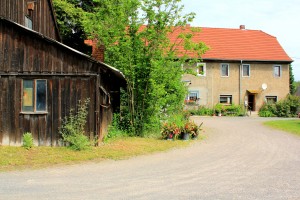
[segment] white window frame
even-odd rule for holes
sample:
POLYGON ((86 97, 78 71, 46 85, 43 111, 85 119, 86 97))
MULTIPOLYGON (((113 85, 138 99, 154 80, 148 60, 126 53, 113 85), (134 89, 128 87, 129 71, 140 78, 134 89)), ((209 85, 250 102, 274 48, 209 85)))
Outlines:
POLYGON ((220 95, 219 98, 219 103, 224 105, 232 105, 233 103, 233 101, 232 97, 233 99, 232 95, 220 95), (227 102, 226 103, 222 102, 224 103, 221 102, 221 98, 227 98, 227 102))
POLYGON ((251 68, 250 64, 242 64, 242 77, 250 77, 251 73, 251 68), (248 71, 249 75, 244 75, 244 66, 249 66, 249 73, 248 71))
POLYGON ((278 100, 278 96, 272 95, 267 95, 269 96, 265 96, 265 99, 266 103, 272 103, 267 101, 269 100, 267 99, 275 99, 274 103, 276 103, 278 100))
POLYGON ((206 63, 197 63, 197 69, 196 70, 197 76, 206 76, 206 63), (203 66, 203 74, 199 72, 199 70, 198 66, 203 66))
POLYGON ((273 74, 275 78, 280 78, 282 75, 282 66, 280 65, 274 65, 273 68, 273 74), (275 70, 278 66, 279 68, 279 75, 277 75, 275 70))
POLYGON ((197 90, 189 90, 185 100, 189 102, 190 101, 191 101, 190 97, 193 95, 189 95, 193 93, 194 94, 196 94, 196 98, 194 102, 196 103, 199 98, 200 100, 200 92, 197 90))
POLYGON ((220 66, 221 73, 221 77, 229 77, 230 73, 230 65, 227 63, 221 63, 220 66), (223 75, 223 70, 222 70, 224 65, 227 65, 228 66, 227 70, 228 68, 227 73, 229 75, 223 75))

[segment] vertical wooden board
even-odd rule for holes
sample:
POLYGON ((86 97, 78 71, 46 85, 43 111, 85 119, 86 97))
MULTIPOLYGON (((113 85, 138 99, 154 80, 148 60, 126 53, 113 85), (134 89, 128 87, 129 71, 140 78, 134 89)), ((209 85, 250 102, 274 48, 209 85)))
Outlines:
POLYGON ((58 133, 57 129, 60 125, 59 120, 60 122, 59 117, 60 117, 59 112, 60 112, 59 107, 60 101, 59 96, 60 91, 59 84, 59 80, 56 78, 54 78, 53 81, 53 86, 52 107, 52 126, 51 131, 52 133, 51 138, 52 146, 56 146, 57 143, 56 142, 58 139, 58 133))
POLYGON ((3 108, 4 104, 3 101, 3 97, 2 95, 4 90, 2 82, 3 78, 2 79, 0 75, 0 89, 1 93, 0 98, 0 145, 2 145, 3 133, 3 117, 1 113, 3 113, 3 108))
POLYGON ((57 135, 56 133, 56 142, 62 137, 59 134, 59 128, 61 127, 62 121, 64 117, 64 116, 62 112, 62 103, 61 105, 62 99, 62 83, 60 79, 56 80, 58 81, 58 99, 57 106, 58 104, 57 111, 57 127, 54 128, 58 131, 56 131, 57 135))
POLYGON ((90 96, 89 112, 90 130, 90 136, 93 140, 94 139, 96 128, 95 129, 96 124, 95 115, 95 92, 96 88, 95 85, 96 79, 97 78, 94 77, 90 78, 89 90, 90 96))
POLYGON ((14 79, 16 80, 15 85, 15 101, 14 105, 15 113, 14 119, 15 117, 15 123, 16 139, 16 143, 17 145, 21 145, 22 141, 22 135, 21 131, 19 118, 21 110, 21 95, 22 89, 21 91, 22 84, 22 80, 20 79, 14 79))
POLYGON ((30 131, 32 134, 34 142, 34 145, 38 146, 39 144, 40 138, 39 140, 38 125, 38 116, 36 115, 31 115, 29 116, 30 120, 29 118, 30 124, 30 131))
POLYGON ((47 145, 52 146, 52 134, 53 132, 52 127, 53 122, 54 124, 53 117, 53 110, 52 112, 53 104, 53 79, 48 79, 47 82, 47 111, 48 113, 46 117, 46 141, 47 145))
POLYGON ((39 146, 47 146, 48 144, 47 145, 46 130, 46 119, 47 115, 38 115, 38 126, 39 142, 39 146))
POLYGON ((65 77, 65 96, 64 101, 65 111, 66 115, 69 115, 70 111, 70 109, 74 109, 76 108, 71 108, 70 103, 71 105, 70 96, 70 87, 71 81, 70 77, 65 77))
POLYGON ((4 30, 2 21, 0 21, 0 71, 4 71, 4 54, 3 56, 4 52, 4 40, 5 30, 4 30))
POLYGON ((39 71, 40 67, 40 64, 39 59, 40 59, 39 55, 39 51, 40 41, 36 39, 34 39, 33 46, 32 56, 32 60, 33 64, 32 62, 33 67, 32 71, 35 72, 39 72, 40 70, 39 71))
POLYGON ((10 45, 11 37, 12 33, 10 28, 7 29, 7 34, 5 35, 4 44, 4 52, 3 50, 4 54, 4 71, 8 72, 9 70, 10 72, 10 57, 11 53, 10 51, 11 43, 10 45))
POLYGON ((95 105, 96 109, 95 107, 96 121, 96 126, 95 133, 97 134, 98 140, 98 144, 99 146, 101 142, 100 137, 100 113, 101 115, 100 110, 100 92, 99 88, 100 82, 100 76, 98 75, 97 77, 95 89, 96 94, 94 95, 96 95, 95 100, 96 98, 95 103, 95 105))
POLYGON ((3 90, 1 91, 2 105, 6 105, 2 107, 2 113, 0 113, 2 116, 2 144, 7 145, 9 145, 9 131, 8 127, 9 119, 7 118, 7 114, 9 110, 8 105, 8 78, 5 78, 1 77, 2 81, 2 86, 3 90))
POLYGON ((16 134, 15 119, 15 78, 17 77, 11 76, 9 78, 8 90, 9 88, 8 95, 8 103, 7 105, 9 109, 6 116, 9 120, 8 126, 8 130, 10 141, 10 145, 12 145, 14 146, 16 142, 16 134))
POLYGON ((72 78, 70 81, 70 94, 69 92, 70 100, 70 107, 75 110, 76 110, 77 101, 76 94, 76 80, 77 80, 76 78, 72 78))

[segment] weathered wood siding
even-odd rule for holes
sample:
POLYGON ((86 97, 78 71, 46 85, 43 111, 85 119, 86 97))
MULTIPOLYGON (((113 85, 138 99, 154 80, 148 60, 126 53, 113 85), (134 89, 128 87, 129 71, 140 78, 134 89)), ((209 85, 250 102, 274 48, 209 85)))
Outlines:
POLYGON ((108 96, 100 90, 100 86, 109 92, 120 88, 120 80, 108 69, 103 65, 90 59, 84 55, 36 34, 10 22, 4 20, 0 20, 0 145, 20 145, 22 140, 22 136, 24 132, 31 132, 34 137, 35 144, 40 145, 58 145, 60 137, 58 131, 64 117, 68 115, 70 110, 76 108, 79 100, 90 98, 89 110, 86 128, 86 133, 92 138, 96 136, 102 138, 106 131, 108 125, 111 121, 114 107, 120 101, 117 97, 111 98, 112 104, 108 106, 109 103, 108 96), (25 114, 21 112, 22 100, 22 79, 43 79, 47 80, 47 113, 41 114, 25 114), (107 108, 100 105, 108 105, 107 108))
POLYGON ((32 12, 33 31, 34 30, 41 33, 46 36, 47 36, 56 40, 60 40, 58 30, 56 26, 54 14, 52 13, 52 9, 51 0, 39 0, 35 1, 31 0, 0 0, 0 16, 3 16, 21 25, 25 26, 25 15, 29 15, 27 4, 29 2, 34 2, 34 9, 32 12))

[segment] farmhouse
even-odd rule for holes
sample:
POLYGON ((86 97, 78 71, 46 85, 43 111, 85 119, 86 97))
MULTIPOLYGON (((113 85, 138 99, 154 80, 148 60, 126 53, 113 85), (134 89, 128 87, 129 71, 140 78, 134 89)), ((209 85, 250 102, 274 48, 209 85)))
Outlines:
POLYGON ((90 98, 86 132, 91 139, 97 138, 102 139, 106 133, 108 125, 111 121, 113 113, 118 111, 120 103, 120 88, 126 84, 123 74, 116 69, 100 61, 96 60, 61 43, 51 0, 20 0, 16 1, 8 0, 1 0, 0 15, 0 145, 21 145, 23 132, 32 132, 36 145, 53 146, 60 145, 59 127, 61 126, 63 118, 68 115, 71 109, 76 109, 80 101, 90 98))
MULTIPOLYGON (((286 53, 279 43, 276 38, 260 30, 248 30, 242 24, 239 29, 217 28, 201 28, 201 32, 192 32, 193 27, 187 26, 180 29, 176 29, 170 36, 171 41, 175 42, 180 33, 192 33, 194 42, 203 42, 210 48, 202 57, 202 61, 197 63, 195 72, 197 76, 187 74, 183 76, 182 80, 190 85, 188 87, 189 93, 185 100, 194 105, 212 107, 218 103, 226 105, 235 104, 248 105, 250 109, 254 111, 258 110, 264 102, 275 102, 285 97, 289 92, 289 66, 293 61, 286 53)), ((182 54, 183 48, 177 41, 178 55, 182 54)), ((197 55, 187 52, 190 58, 197 58, 197 55)))

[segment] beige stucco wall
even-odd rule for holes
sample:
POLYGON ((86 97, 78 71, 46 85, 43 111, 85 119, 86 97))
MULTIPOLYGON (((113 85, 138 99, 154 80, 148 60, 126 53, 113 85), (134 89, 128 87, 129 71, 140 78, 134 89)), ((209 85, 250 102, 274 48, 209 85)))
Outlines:
POLYGON ((273 68, 275 64, 270 64, 249 62, 243 62, 243 64, 250 64, 250 77, 240 77, 240 67, 241 63, 223 62, 229 64, 229 77, 221 77, 221 63, 217 62, 204 62, 206 65, 206 76, 198 76, 187 74, 183 75, 182 81, 192 81, 188 89, 194 91, 199 91, 200 95, 199 105, 203 105, 208 107, 212 107, 219 102, 220 95, 232 95, 232 102, 235 104, 243 104, 246 96, 249 94, 246 90, 255 90, 260 92, 255 95, 255 110, 258 110, 264 102, 266 96, 277 96, 278 100, 284 99, 289 92, 289 64, 276 64, 277 65, 281 65, 281 77, 274 77, 274 72, 273 68), (261 87, 263 83, 267 84, 267 89, 263 91, 261 87))

